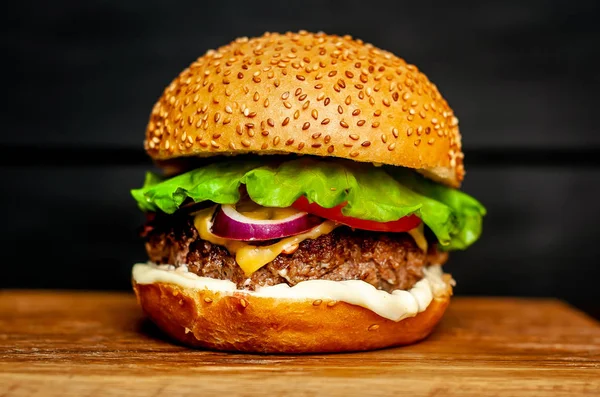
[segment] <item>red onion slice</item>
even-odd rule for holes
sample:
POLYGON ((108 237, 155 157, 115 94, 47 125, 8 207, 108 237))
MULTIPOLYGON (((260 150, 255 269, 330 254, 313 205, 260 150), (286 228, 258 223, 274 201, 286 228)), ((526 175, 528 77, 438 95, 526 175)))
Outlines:
POLYGON ((248 217, 237 211, 235 207, 231 205, 221 205, 217 210, 213 220, 211 231, 216 236, 233 240, 250 241, 260 241, 278 239, 299 234, 313 228, 322 222, 320 218, 305 212, 299 212, 284 219, 272 220, 259 220, 248 217))

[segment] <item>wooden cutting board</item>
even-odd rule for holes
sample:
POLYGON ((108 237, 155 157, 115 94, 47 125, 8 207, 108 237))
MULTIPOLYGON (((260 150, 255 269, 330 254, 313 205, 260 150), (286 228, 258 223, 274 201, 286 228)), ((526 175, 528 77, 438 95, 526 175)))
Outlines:
POLYGON ((142 316, 133 295, 119 293, 0 291, 0 396, 124 396, 159 395, 171 396, 204 395, 320 395, 324 396, 371 395, 485 396, 506 395, 542 396, 550 395, 569 396, 583 395, 600 396, 600 325, 582 313, 556 300, 481 298, 455 298, 441 324, 430 338, 417 345, 364 353, 294 356, 235 354, 190 350, 165 341, 160 332, 142 316))

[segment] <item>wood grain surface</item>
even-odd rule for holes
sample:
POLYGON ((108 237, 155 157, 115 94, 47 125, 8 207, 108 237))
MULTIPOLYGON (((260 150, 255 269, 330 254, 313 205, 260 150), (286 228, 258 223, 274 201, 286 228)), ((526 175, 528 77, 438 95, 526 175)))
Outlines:
POLYGON ((499 395, 552 396, 600 395, 600 324, 560 301, 550 300, 489 298, 456 298, 436 331, 424 342, 411 346, 364 353, 295 356, 235 354, 190 350, 166 341, 159 331, 144 318, 131 294, 116 293, 5 291, 0 293, 0 396, 123 396, 160 395, 173 396, 229 394, 238 395, 367 395, 490 396, 499 395))

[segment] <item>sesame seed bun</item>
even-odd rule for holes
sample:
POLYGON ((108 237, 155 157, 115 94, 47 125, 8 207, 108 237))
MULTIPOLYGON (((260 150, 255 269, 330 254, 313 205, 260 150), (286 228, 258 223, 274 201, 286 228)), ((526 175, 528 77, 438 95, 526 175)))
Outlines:
POLYGON ((259 38, 241 38, 216 50, 209 51, 184 70, 166 89, 153 109, 146 133, 145 148, 150 156, 159 163, 184 157, 201 157, 250 153, 267 154, 282 154, 289 153, 346 158, 356 161, 378 163, 414 168, 428 177, 457 188, 464 177, 463 156, 457 118, 434 84, 414 66, 390 53, 350 37, 300 32, 281 34, 268 33, 259 38))
POLYGON ((367 309, 342 302, 319 300, 295 300, 258 297, 241 293, 226 295, 206 289, 193 289, 160 282, 149 284, 138 284, 134 281, 133 286, 141 306, 150 319, 162 329, 166 334, 185 345, 219 350, 270 353, 302 353, 360 351, 414 343, 427 337, 442 317, 449 303, 452 292, 448 276, 446 293, 433 299, 426 310, 413 317, 396 322, 386 319, 367 309))

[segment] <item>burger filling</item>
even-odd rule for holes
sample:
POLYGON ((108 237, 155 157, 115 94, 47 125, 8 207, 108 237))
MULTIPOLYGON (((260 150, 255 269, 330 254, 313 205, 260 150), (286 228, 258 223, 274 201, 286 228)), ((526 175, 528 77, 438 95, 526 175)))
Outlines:
POLYGON ((416 282, 423 278, 423 267, 433 264, 443 264, 447 258, 447 253, 439 251, 434 244, 429 246, 428 251, 423 251, 408 233, 386 233, 352 230, 346 226, 341 226, 330 232, 312 239, 306 239, 290 250, 283 252, 251 274, 246 274, 236 261, 236 256, 225 247, 202 239, 194 222, 194 217, 188 215, 158 217, 148 223, 145 238, 149 260, 157 264, 187 265, 187 270, 199 276, 233 281, 239 289, 253 290, 260 286, 269 286, 283 283, 293 286, 303 281, 319 279, 336 281, 347 280, 362 280, 382 290, 390 292, 398 289, 407 290, 413 287, 416 282))
POLYGON ((198 276, 231 281, 240 289, 251 290, 281 284, 292 286, 311 280, 361 280, 382 291, 408 290, 423 278, 425 266, 444 264, 449 250, 464 249, 478 239, 485 209, 479 202, 462 192, 425 179, 412 170, 396 167, 381 167, 340 160, 319 160, 308 158, 285 161, 260 162, 256 158, 249 160, 227 160, 200 167, 171 178, 163 178, 148 173, 144 187, 131 191, 141 209, 148 213, 149 220, 143 233, 150 262, 184 267, 198 276))

